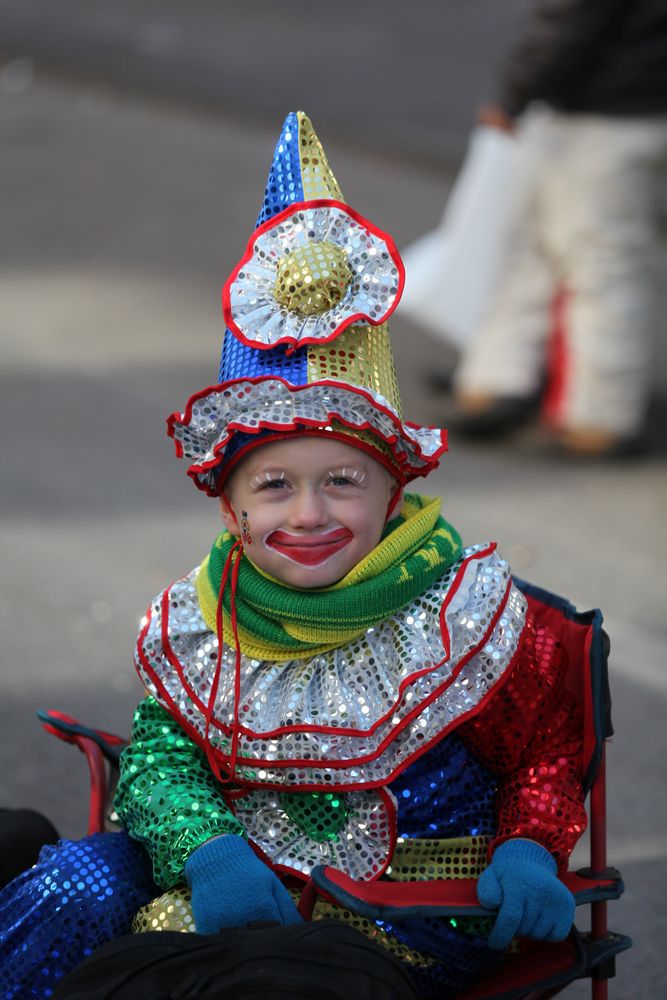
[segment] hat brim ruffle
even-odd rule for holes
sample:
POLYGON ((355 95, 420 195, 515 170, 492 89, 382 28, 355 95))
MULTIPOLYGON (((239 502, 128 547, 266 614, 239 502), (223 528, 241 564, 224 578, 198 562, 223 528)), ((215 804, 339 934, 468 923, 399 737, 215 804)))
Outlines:
MULTIPOLYGON (((404 482, 427 475, 438 465, 440 457, 447 449, 446 430, 403 422, 384 397, 370 389, 330 380, 322 380, 296 387, 277 375, 251 378, 240 378, 203 389, 190 397, 183 413, 175 412, 168 419, 168 432, 175 442, 177 456, 189 459, 191 463, 187 471, 197 487, 211 496, 217 496, 216 482, 218 470, 224 463, 230 444, 237 434, 257 435, 266 430, 287 434, 299 430, 326 429, 332 421, 355 430, 368 430, 387 446, 392 456, 392 467, 404 482)), ((235 463, 251 444, 233 454, 235 463)))

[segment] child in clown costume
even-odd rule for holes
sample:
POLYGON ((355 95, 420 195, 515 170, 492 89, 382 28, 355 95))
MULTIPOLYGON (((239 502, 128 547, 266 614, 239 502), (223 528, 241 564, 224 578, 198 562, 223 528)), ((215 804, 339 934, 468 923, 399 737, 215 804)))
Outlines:
POLYGON ((422 919, 379 925, 319 902, 314 917, 338 914, 383 943, 406 963, 422 997, 450 995, 494 965, 516 935, 556 941, 567 935, 574 915, 574 899, 557 877, 585 826, 578 712, 562 683, 563 655, 557 635, 533 619, 507 565, 491 543, 464 547, 435 500, 405 490, 407 483, 433 470, 446 447, 445 433, 403 422, 386 322, 402 294, 403 265, 391 239, 346 205, 309 120, 301 112, 288 116, 276 149, 257 229, 222 293, 226 325, 219 382, 191 397, 183 413, 172 414, 168 428, 196 486, 220 503, 224 528, 199 566, 160 594, 148 609, 134 657, 147 694, 135 713, 131 743, 123 753, 116 806, 125 830, 48 848, 37 866, 0 894, 2 997, 49 996, 54 983, 97 944, 127 929, 182 928, 206 933, 265 919, 289 923, 300 919, 282 877, 304 880, 317 866, 330 865, 359 880, 441 878, 455 865, 463 875, 479 875, 478 899, 498 916, 485 924, 422 919))

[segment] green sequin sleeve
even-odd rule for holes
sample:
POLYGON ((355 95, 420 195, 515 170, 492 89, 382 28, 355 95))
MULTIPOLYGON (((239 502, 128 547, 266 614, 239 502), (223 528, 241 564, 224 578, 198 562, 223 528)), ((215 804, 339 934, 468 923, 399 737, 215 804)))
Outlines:
POLYGON ((223 834, 244 835, 244 829, 228 808, 202 751, 191 741, 173 718, 153 698, 149 697, 140 703, 135 713, 131 742, 121 755, 119 783, 115 799, 115 808, 130 836, 142 843, 152 859, 155 880, 160 887, 166 889, 184 881, 183 872, 185 862, 193 851, 211 837, 223 834))

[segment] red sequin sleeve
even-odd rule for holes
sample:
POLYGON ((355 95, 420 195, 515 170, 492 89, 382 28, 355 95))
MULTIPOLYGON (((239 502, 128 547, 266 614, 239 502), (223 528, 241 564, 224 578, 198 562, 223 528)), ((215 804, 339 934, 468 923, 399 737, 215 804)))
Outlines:
POLYGON ((499 779, 497 799, 498 827, 491 851, 505 840, 516 837, 534 839, 554 854, 560 870, 567 866, 567 859, 587 823, 582 786, 582 750, 583 728, 581 708, 564 686, 564 651, 553 632, 547 627, 536 623, 529 612, 517 657, 510 674, 497 692, 474 718, 462 724, 458 731, 465 744, 499 779))

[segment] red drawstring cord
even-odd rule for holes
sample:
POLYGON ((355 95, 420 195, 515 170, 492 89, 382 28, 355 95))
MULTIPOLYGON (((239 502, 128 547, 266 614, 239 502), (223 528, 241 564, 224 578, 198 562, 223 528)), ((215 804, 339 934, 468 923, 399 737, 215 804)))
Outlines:
POLYGON ((239 722, 241 687, 241 652, 238 631, 235 601, 242 550, 241 542, 239 547, 232 571, 231 578, 230 613, 235 650, 234 695, 234 710, 232 740, 229 765, 229 781, 234 780, 240 735, 239 722))
POLYGON ((238 750, 239 733, 238 729, 241 680, 241 653, 238 634, 235 599, 243 544, 238 540, 232 546, 226 558, 221 577, 216 615, 216 627, 218 642, 218 650, 214 675, 205 714, 204 746, 209 765, 218 780, 225 785, 233 781, 238 750), (229 771, 227 775, 222 774, 209 738, 210 725, 214 714, 220 679, 224 646, 223 596, 232 570, 231 575, 230 614, 235 650, 234 701, 232 740, 229 771))

